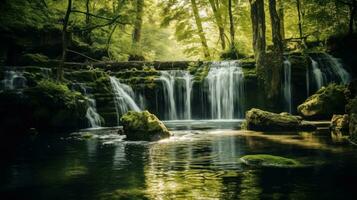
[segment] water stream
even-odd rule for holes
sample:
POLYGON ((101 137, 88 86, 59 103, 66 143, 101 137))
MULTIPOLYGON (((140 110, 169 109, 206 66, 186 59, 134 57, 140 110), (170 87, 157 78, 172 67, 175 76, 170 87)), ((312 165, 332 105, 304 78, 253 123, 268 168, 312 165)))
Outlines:
POLYGON ((291 62, 287 59, 285 59, 284 62, 284 76, 283 89, 283 93, 285 101, 285 111, 289 112, 290 114, 292 111, 292 95, 291 78, 291 62))
POLYGON ((135 97, 134 92, 131 87, 125 84, 120 83, 120 82, 117 78, 110 76, 110 80, 112 87, 114 98, 115 106, 117 114, 117 125, 119 125, 120 117, 124 114, 130 110, 135 111, 141 111, 141 110, 134 100, 133 98, 135 97))
POLYGON ((244 109, 243 111, 245 94, 244 83, 244 76, 242 68, 240 66, 238 61, 222 61, 220 62, 213 62, 211 65, 210 70, 205 80, 208 86, 209 90, 209 98, 211 109, 211 119, 230 119, 239 118, 243 117, 244 109))

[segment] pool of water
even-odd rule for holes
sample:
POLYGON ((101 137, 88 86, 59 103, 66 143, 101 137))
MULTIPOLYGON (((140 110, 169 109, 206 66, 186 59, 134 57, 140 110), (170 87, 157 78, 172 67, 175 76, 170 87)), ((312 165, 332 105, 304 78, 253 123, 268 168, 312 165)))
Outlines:
POLYGON ((355 199, 357 192, 357 148, 351 146, 343 139, 326 134, 306 133, 264 134, 257 132, 253 132, 234 130, 176 130, 172 138, 156 142, 127 142, 112 129, 99 129, 63 136, 41 137, 32 138, 15 147, 11 158, 1 164, 0 171, 0 187, 1 199, 186 199, 349 199, 355 199), (296 159, 307 166, 294 169, 270 168, 250 168, 241 163, 239 158, 245 155, 264 153, 296 159))

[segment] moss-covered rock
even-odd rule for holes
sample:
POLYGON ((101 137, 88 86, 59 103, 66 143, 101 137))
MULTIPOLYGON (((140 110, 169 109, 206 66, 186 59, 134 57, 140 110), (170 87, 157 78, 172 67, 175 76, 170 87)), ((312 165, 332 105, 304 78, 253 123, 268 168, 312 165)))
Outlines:
POLYGON ((279 114, 265 111, 258 109, 254 108, 246 112, 246 121, 244 125, 246 129, 250 130, 261 131, 298 131, 302 130, 307 131, 312 131, 317 128, 311 124, 306 123, 302 121, 301 117, 292 115, 287 113, 281 113, 279 114))
POLYGON ((357 143, 357 97, 353 98, 355 99, 350 99, 347 105, 346 106, 346 111, 349 115, 349 130, 350 140, 354 142, 355 143, 357 143))
POLYGON ((130 111, 121 117, 121 123, 124 129, 124 134, 126 135, 126 139, 136 141, 155 141, 166 138, 170 137, 171 135, 165 125, 153 114, 147 111, 139 112, 130 111))
POLYGON ((333 115, 331 122, 330 129, 332 132, 339 133, 343 133, 348 132, 349 126, 349 117, 346 113, 345 115, 333 115))
POLYGON ((247 155, 240 158, 241 161, 245 164, 249 166, 258 167, 283 167, 281 168, 288 167, 299 167, 301 166, 300 162, 299 162, 295 160, 283 157, 270 155, 264 154, 259 154, 255 155, 247 155))
POLYGON ((345 94, 346 88, 344 85, 331 84, 326 87, 323 87, 319 90, 313 95, 307 98, 305 102, 298 106, 298 111, 304 118, 321 119, 330 119, 333 114, 344 114, 345 108, 347 101, 345 94))
POLYGON ((39 82, 37 86, 23 90, 23 92, 12 91, 0 92, 0 127, 6 130, 9 130, 17 132, 23 132, 31 128, 36 128, 40 133, 49 132, 59 132, 72 130, 85 127, 86 119, 85 117, 88 104, 86 98, 78 92, 74 92, 68 89, 66 85, 47 80, 44 80, 39 82))
POLYGON ((349 128, 350 140, 355 143, 357 143, 357 113, 352 113, 350 116, 349 124, 349 128))

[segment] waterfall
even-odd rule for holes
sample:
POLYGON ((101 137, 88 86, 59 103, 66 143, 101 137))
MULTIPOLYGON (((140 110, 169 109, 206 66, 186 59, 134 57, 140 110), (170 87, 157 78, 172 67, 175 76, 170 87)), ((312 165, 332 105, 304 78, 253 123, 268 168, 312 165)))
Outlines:
POLYGON ((186 96, 185 94, 185 118, 189 120, 192 118, 191 104, 191 100, 192 84, 192 74, 191 76, 188 72, 184 74, 185 88, 186 86, 185 92, 186 96))
POLYGON ((131 87, 125 84, 120 83, 120 82, 117 78, 110 76, 110 80, 114 94, 114 99, 117 116, 118 126, 120 120, 120 116, 124 114, 130 110, 135 111, 142 111, 133 99, 134 97, 134 93, 131 87))
POLYGON ((317 54, 313 54, 310 56, 312 71, 308 70, 306 75, 308 96, 310 95, 310 93, 318 90, 323 86, 333 82, 338 83, 346 84, 350 82, 351 78, 350 74, 345 70, 340 60, 326 53, 321 53, 317 54), (309 78, 309 75, 312 75, 312 78, 309 78), (312 92, 311 88, 315 89, 312 92))
POLYGON ((344 84, 345 84, 349 83, 351 78, 349 73, 344 69, 342 64, 339 59, 336 58, 329 54, 325 53, 324 54, 326 60, 329 65, 329 71, 334 74, 338 77, 340 82, 344 84))
POLYGON ((292 96, 291 79, 291 62, 287 59, 285 59, 284 62, 284 84, 283 89, 284 99, 286 103, 286 112, 287 110, 290 114, 292 111, 292 96))
POLYGON ((174 95, 175 78, 172 74, 167 71, 160 71, 161 75, 159 78, 159 80, 161 80, 163 84, 163 86, 165 102, 169 104, 168 111, 168 119, 172 120, 176 120, 177 118, 176 105, 174 95))
POLYGON ((87 89, 85 84, 83 83, 75 83, 72 87, 73 90, 80 91, 88 100, 88 108, 86 112, 86 117, 88 121, 91 128, 97 128, 101 127, 101 117, 98 113, 96 107, 96 102, 93 96, 93 98, 92 98, 87 89))
POLYGON ((101 117, 98 113, 96 109, 96 101, 94 99, 90 98, 88 98, 89 106, 86 113, 86 117, 88 120, 90 124, 91 128, 96 128, 101 127, 101 117))
POLYGON ((211 109, 211 119, 233 119, 236 117, 243 117, 243 106, 244 102, 243 100, 245 95, 244 90, 244 76, 242 68, 239 65, 239 61, 224 61, 220 62, 213 62, 211 65, 210 70, 205 80, 209 90, 209 98, 211 109))
POLYGON ((324 82, 323 76, 321 70, 319 68, 318 62, 314 60, 311 57, 312 65, 312 69, 313 75, 317 89, 319 89, 323 86, 324 82))
POLYGON ((27 86, 26 83, 27 81, 22 72, 18 71, 9 70, 4 72, 4 80, 2 80, 2 89, 7 90, 23 89, 24 88, 27 86))
POLYGON ((161 71, 161 76, 157 79, 162 82, 165 105, 165 110, 167 110, 166 115, 166 119, 172 120, 183 119, 189 120, 192 118, 191 103, 192 87, 192 83, 193 79, 191 74, 187 71, 179 70, 170 70, 168 71, 161 71))

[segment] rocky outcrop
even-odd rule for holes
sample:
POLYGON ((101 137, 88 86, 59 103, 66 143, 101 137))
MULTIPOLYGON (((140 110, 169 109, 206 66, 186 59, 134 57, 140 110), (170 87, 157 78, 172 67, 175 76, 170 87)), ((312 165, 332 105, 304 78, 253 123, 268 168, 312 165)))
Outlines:
POLYGON ((346 113, 345 115, 333 115, 331 122, 330 129, 332 131, 338 133, 343 133, 348 132, 349 126, 349 117, 346 113))
POLYGON ((270 155, 264 154, 258 154, 256 155, 247 155, 240 158, 241 161, 245 164, 249 166, 256 167, 297 167, 301 166, 300 162, 299 162, 295 160, 283 157, 270 155))
POLYGON ((349 114, 349 130, 350 140, 355 143, 357 143, 357 97, 354 97, 356 98, 350 100, 348 104, 346 106, 346 110, 349 114))
MULTIPOLYGON (((11 133, 17 132, 22 134, 33 128, 37 130, 41 133, 69 131, 85 127, 86 121, 87 100, 84 96, 77 92, 71 91, 66 85, 47 80, 44 80, 39 82, 37 86, 31 88, 27 88, 20 91, 13 90, 0 92, 0 128, 3 130, 11 131, 11 133)), ((5 133, 4 131, 0 131, 0 132, 5 133)))
POLYGON ((302 121, 301 117, 292 115, 287 113, 281 113, 279 114, 265 111, 258 109, 253 108, 246 113, 246 117, 245 128, 249 130, 262 131, 312 131, 316 129, 314 125, 306 123, 307 122, 302 121))
POLYGON ((125 135, 127 140, 140 141, 156 141, 162 139, 167 138, 171 136, 171 134, 163 123, 153 114, 147 111, 139 112, 130 111, 121 117, 121 123, 123 126, 125 135))
POLYGON ((306 99, 304 103, 298 106, 298 110, 299 114, 305 118, 312 119, 330 119, 335 114, 344 114, 346 104, 347 100, 345 95, 346 87, 342 85, 331 84, 326 87, 323 87, 319 90, 313 95, 306 99))

